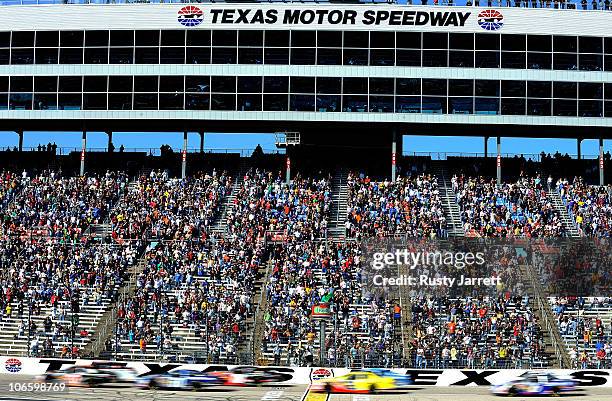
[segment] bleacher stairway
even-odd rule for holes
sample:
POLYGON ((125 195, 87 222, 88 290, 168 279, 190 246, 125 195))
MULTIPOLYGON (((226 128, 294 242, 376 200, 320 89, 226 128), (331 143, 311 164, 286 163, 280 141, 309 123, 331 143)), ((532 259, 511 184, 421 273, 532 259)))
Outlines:
POLYGON ((447 227, 448 235, 452 237, 465 237, 465 232, 461 220, 459 205, 457 204, 455 195, 452 188, 451 177, 442 161, 432 160, 431 165, 431 170, 432 174, 436 175, 438 179, 438 186, 440 194, 440 197, 447 221, 447 227))
POLYGON ((579 238, 580 234, 574 220, 570 216, 566 207, 561 198, 559 193, 554 189, 546 192, 548 197, 551 201, 556 210, 558 211, 562 220, 564 226, 567 232, 569 237, 575 238, 579 238))
POLYGON ((348 193, 348 184, 347 186, 348 173, 346 169, 341 168, 336 171, 332 179, 332 183, 331 187, 332 191, 332 200, 330 213, 331 219, 328 228, 328 236, 333 239, 344 239, 346 234, 345 229, 345 225, 347 217, 348 193))
POLYGON ((239 166, 233 175, 234 179, 230 193, 226 196, 221 205, 218 215, 213 221, 209 231, 218 238, 223 237, 227 234, 227 214, 233 206, 240 187, 244 180, 244 176, 248 170, 249 166, 249 158, 241 158, 239 166))

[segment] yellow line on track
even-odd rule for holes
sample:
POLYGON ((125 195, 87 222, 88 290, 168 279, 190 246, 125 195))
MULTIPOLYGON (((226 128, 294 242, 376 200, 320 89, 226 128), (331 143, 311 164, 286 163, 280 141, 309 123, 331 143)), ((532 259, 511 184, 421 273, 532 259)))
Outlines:
POLYGON ((309 386, 304 395, 302 399, 302 401, 328 401, 330 395, 324 392, 314 392, 311 390, 311 386, 309 386))

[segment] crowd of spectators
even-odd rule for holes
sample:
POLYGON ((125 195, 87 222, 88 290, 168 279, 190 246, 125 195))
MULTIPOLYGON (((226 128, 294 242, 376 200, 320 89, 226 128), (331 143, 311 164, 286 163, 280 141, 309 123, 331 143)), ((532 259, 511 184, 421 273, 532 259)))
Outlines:
POLYGON ((201 173, 182 179, 169 178, 167 171, 158 171, 152 170, 149 176, 141 176, 136 183, 130 186, 126 194, 121 200, 111 214, 110 219, 112 224, 113 236, 115 240, 137 239, 147 235, 166 240, 179 239, 206 238, 206 228, 210 225, 220 206, 220 200, 227 194, 231 187, 231 178, 225 173, 218 173, 214 170, 210 173, 201 173))
POLYGON ((259 237, 269 236, 277 233, 287 238, 291 238, 295 240, 312 240, 326 237, 331 201, 331 190, 329 177, 307 178, 298 175, 292 179, 291 183, 286 184, 280 172, 276 173, 264 170, 252 169, 245 173, 236 196, 235 203, 228 215, 227 222, 231 235, 259 237))
POLYGON ((373 237, 399 234, 411 237, 423 237, 427 238, 446 237, 447 233, 447 223, 441 201, 436 177, 428 174, 401 176, 394 182, 389 180, 377 181, 363 174, 350 173, 348 177, 348 200, 346 230, 348 237, 359 239, 366 237, 373 237))
MULTIPOLYGON (((146 253, 146 268, 137 276, 137 286, 134 296, 122 301, 118 310, 119 325, 117 334, 119 338, 137 346, 142 354, 146 353, 148 343, 155 354, 180 352, 182 338, 178 332, 190 332, 198 344, 198 348, 214 361, 235 361, 238 349, 246 334, 246 321, 253 312, 254 286, 258 277, 262 254, 262 249, 247 246, 242 240, 230 241, 222 239, 216 242, 193 240, 162 242, 146 253)), ((117 352, 122 352, 122 344, 116 344, 117 352)))
POLYGON ((454 175, 451 181, 460 208, 462 224, 469 235, 489 237, 526 237, 533 238, 565 236, 565 228, 560 215, 547 195, 546 184, 538 175, 534 178, 521 177, 516 183, 503 183, 498 186, 494 179, 482 177, 470 177, 454 175))
POLYGON ((417 298, 412 300, 412 320, 414 339, 411 345, 411 360, 415 368, 468 368, 472 369, 503 368, 513 368, 518 369, 535 367, 544 361, 545 342, 537 320, 530 308, 528 297, 501 296, 495 297, 484 297, 453 299, 446 297, 417 298))
POLYGON ((315 363, 332 366, 390 366, 392 362, 398 363, 401 353, 395 333, 395 326, 400 320, 394 321, 393 306, 388 300, 364 296, 361 285, 362 258, 360 244, 354 241, 343 243, 327 243, 323 242, 287 243, 274 247, 271 255, 272 271, 266 287, 268 306, 264 316, 265 325, 262 352, 272 354, 275 364, 282 362, 296 366, 309 366, 315 363), (319 325, 312 320, 312 307, 322 304, 329 305, 331 315, 329 319, 321 321, 328 333, 325 340, 325 356, 319 361, 320 331, 319 325))
POLYGON ((4 209, 8 204, 9 202, 13 200, 16 195, 21 189, 21 183, 20 176, 13 172, 9 170, 3 170, 0 174, 0 204, 4 209))
POLYGON ((608 297, 555 297, 549 299, 559 328, 561 336, 565 339, 573 369, 612 369, 612 300, 608 297))
POLYGON ((96 176, 70 177, 63 177, 59 174, 52 171, 31 177, 27 173, 16 179, 13 175, 5 178, 4 183, 11 188, 7 193, 19 189, 19 196, 14 196, 11 202, 5 205, 0 211, 0 218, 2 225, 2 233, 6 235, 16 235, 31 234, 30 230, 38 230, 34 233, 60 238, 78 238, 86 227, 102 221, 127 188, 127 177, 121 173, 108 172, 104 175, 96 176))
POLYGON ((557 188, 565 204, 570 215, 574 220, 578 228, 582 234, 589 237, 606 238, 611 237, 612 227, 612 187, 608 186, 588 186, 581 177, 575 177, 571 182, 566 179, 556 181, 557 188))
MULTIPOLYGON (((0 307, 5 322, 19 321, 19 331, 16 338, 23 340, 31 339, 30 348, 32 354, 60 355, 60 341, 73 344, 75 335, 80 346, 84 345, 88 335, 87 329, 78 319, 79 314, 88 310, 90 306, 98 307, 107 305, 117 299, 118 288, 126 281, 128 269, 137 261, 139 244, 135 243, 122 245, 106 244, 73 243, 44 239, 37 241, 25 241, 14 237, 5 241, 8 251, 3 252, 1 263, 0 307), (37 326, 32 316, 44 319, 45 324, 37 326), (73 321, 72 316, 77 316, 77 320, 73 321)), ((79 350, 68 350, 71 355, 79 350)))
MULTIPOLYGON (((182 179, 170 178, 167 172, 154 171, 131 182, 121 173, 66 178, 52 171, 33 176, 5 171, 0 174, 0 307, 4 319, 18 319, 20 339, 29 338, 32 353, 42 355, 74 356, 80 349, 66 349, 71 333, 69 317, 90 305, 102 306, 113 300, 149 240, 132 296, 118 300, 116 338, 110 346, 114 352, 141 356, 179 353, 190 343, 211 361, 233 362, 247 345, 259 290, 258 283, 269 262, 269 279, 265 282, 264 327, 261 351, 277 364, 347 366, 398 366, 404 355, 411 355, 411 364, 418 368, 529 368, 545 364, 543 333, 524 293, 524 287, 490 296, 456 298, 447 294, 413 297, 412 306, 413 341, 409 351, 403 349, 400 309, 394 298, 374 296, 362 290, 362 240, 373 237, 445 238, 447 224, 436 177, 427 173, 399 176, 396 182, 374 180, 364 174, 348 174, 347 240, 341 243, 326 240, 332 205, 331 176, 295 176, 288 185, 280 172, 252 169, 239 176, 233 200, 226 210, 227 235, 221 238, 211 231, 236 178, 214 170, 182 179), (327 303, 332 314, 325 324, 325 355, 319 361, 319 323, 312 319, 312 308, 327 303), (86 235, 88 226, 109 221, 113 231, 111 244, 98 244, 86 235), (25 321, 29 308, 43 323, 25 321)), ((551 185, 537 176, 499 185, 485 177, 453 176, 452 182, 465 231, 470 235, 492 237, 562 237, 566 230, 547 193, 551 185)), ((611 213, 609 189, 587 186, 579 179, 557 181, 557 188, 583 234, 608 238, 611 213)), ((582 319, 566 313, 559 303, 555 312, 563 334, 580 335, 597 346, 584 366, 609 366, 610 350, 605 320, 597 318, 582 319), (601 365, 596 364, 600 349, 607 353, 601 365)), ((515 285, 521 270, 492 269, 509 285, 515 285)), ((78 335, 85 340, 89 335, 83 325, 77 325, 78 335)))

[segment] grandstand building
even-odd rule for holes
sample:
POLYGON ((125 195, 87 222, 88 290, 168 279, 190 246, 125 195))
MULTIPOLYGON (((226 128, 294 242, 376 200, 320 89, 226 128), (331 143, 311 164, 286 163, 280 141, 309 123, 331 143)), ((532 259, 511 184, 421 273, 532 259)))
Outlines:
POLYGON ((400 143, 403 134, 607 138, 612 122, 612 13, 606 11, 534 8, 411 6, 378 4, 343 4, 257 3, 196 3, 192 4, 22 5, 3 6, 0 39, 0 130, 39 130, 128 131, 300 132, 302 143, 324 145, 360 144, 374 142, 386 147, 385 160, 393 141, 400 143))

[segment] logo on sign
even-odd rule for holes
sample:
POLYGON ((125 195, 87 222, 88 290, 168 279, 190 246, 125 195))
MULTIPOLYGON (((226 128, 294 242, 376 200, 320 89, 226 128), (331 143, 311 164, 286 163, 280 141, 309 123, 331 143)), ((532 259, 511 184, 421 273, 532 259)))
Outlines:
POLYGON ((327 378, 333 377, 333 372, 329 369, 321 368, 316 369, 312 370, 311 375, 311 379, 312 381, 316 381, 327 378))
POLYGON ((495 10, 488 9, 480 12, 477 17, 477 20, 480 27, 488 31, 497 31, 503 27, 504 19, 503 15, 499 11, 495 10))
POLYGON ((5 368, 8 372, 13 373, 18 373, 22 368, 22 363, 19 359, 13 358, 11 358, 6 360, 5 364, 5 368))
POLYGON ((189 5, 182 8, 178 11, 178 22, 187 27, 191 27, 196 26, 202 23, 203 19, 203 12, 199 7, 189 5))

